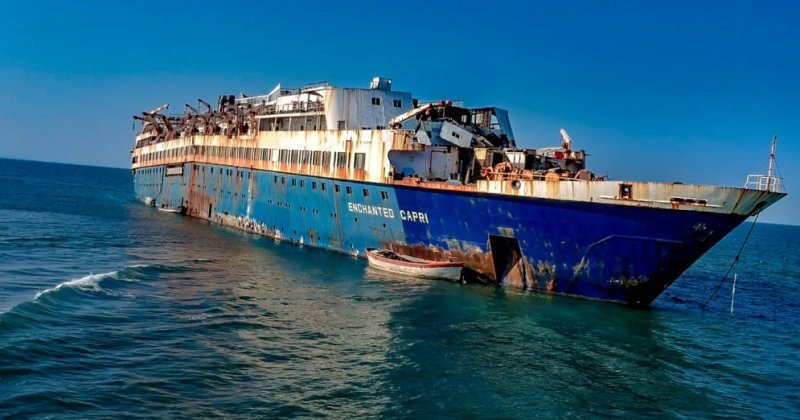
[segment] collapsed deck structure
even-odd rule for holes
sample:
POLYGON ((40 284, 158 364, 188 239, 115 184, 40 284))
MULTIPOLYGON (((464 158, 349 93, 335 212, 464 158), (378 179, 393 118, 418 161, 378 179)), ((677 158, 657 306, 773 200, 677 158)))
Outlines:
POLYGON ((187 104, 182 115, 165 115, 168 104, 133 117, 143 124, 132 151, 132 169, 137 199, 162 208, 179 208, 188 215, 279 239, 363 257, 366 248, 389 248, 398 253, 430 260, 463 262, 473 277, 501 285, 641 306, 649 304, 696 260, 740 223, 783 197, 778 177, 757 176, 755 189, 646 182, 607 180, 586 169, 586 152, 574 149, 571 137, 562 129, 558 147, 518 149, 507 111, 493 107, 468 108, 450 101, 420 102, 409 93, 393 91, 389 79, 375 78, 368 89, 340 88, 323 81, 298 88, 276 87, 265 96, 221 95, 215 107, 199 99, 197 108, 187 104))

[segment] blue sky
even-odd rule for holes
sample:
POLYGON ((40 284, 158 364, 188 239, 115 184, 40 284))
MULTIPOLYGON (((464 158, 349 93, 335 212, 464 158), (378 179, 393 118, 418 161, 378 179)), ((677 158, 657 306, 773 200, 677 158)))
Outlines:
MULTIPOLYGON (((392 77, 395 89, 411 91, 420 99, 462 99, 469 105, 495 105, 509 109, 518 143, 526 148, 556 145, 559 127, 568 129, 577 147, 588 150, 591 170, 616 178, 741 186, 747 174, 765 170, 770 136, 778 135, 778 163, 790 193, 799 186, 800 140, 800 2, 685 1, 654 2, 617 0, 544 2, 458 1, 192 2, 1 2, 0 12, 0 156, 110 166, 127 167, 133 138, 131 115, 168 102, 177 112, 200 97, 212 101, 219 93, 265 93, 277 83, 296 85, 327 79, 339 85, 366 87, 372 75, 392 77)), ((800 225, 800 199, 791 195, 767 211, 761 220, 800 225)))

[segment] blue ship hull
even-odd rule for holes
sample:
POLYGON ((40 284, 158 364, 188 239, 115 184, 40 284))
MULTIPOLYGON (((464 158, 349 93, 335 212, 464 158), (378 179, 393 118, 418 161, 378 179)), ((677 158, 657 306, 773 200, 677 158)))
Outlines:
POLYGON ((672 210, 609 204, 531 198, 334 179, 208 164, 184 164, 180 175, 168 175, 165 166, 134 169, 136 196, 142 200, 152 199, 156 206, 167 208, 185 207, 188 215, 297 243, 362 256, 366 248, 390 248, 407 255, 436 260, 456 260, 465 262, 469 276, 523 289, 644 306, 650 303, 696 260, 747 217, 740 215, 672 210))

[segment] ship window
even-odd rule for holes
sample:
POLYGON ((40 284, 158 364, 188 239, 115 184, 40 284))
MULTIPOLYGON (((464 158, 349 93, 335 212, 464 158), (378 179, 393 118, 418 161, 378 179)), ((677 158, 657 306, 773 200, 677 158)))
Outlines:
POLYGON ((291 186, 294 187, 296 186, 296 179, 292 178, 291 181, 291 186))
POLYGON ((346 192, 348 195, 352 195, 352 187, 350 186, 346 186, 346 192))
POLYGON ((276 176, 274 176, 274 184, 276 184, 277 186, 278 181, 278 177, 276 176))
POLYGON ((316 190, 317 186, 317 183, 314 181, 312 181, 312 190, 316 190))
POLYGON ((321 183, 321 189, 322 191, 326 191, 326 185, 325 183, 321 183))
POLYGON ((339 130, 344 130, 345 128, 345 121, 343 120, 339 120, 337 125, 339 130))
POLYGON ((372 100, 372 105, 380 105, 381 103, 381 98, 377 97, 373 97, 372 100))
POLYGON ((304 180, 301 179, 300 182, 300 187, 303 188, 304 188, 304 180))
POLYGON ((364 190, 363 188, 363 195, 365 198, 369 198, 370 196, 369 190, 365 188, 364 190))
POLYGON ((630 184, 620 184, 619 187, 619 198, 621 199, 628 200, 632 199, 632 185, 630 184))
POLYGON ((286 181, 286 178, 285 177, 281 177, 281 184, 284 185, 285 185, 286 181))
POLYGON ((381 191, 381 198, 384 200, 388 200, 389 196, 387 191, 381 191))
POLYGON ((345 167, 347 164, 347 153, 345 152, 337 152, 336 155, 336 159, 335 166, 340 167, 345 167))
POLYGON ((336 193, 339 193, 340 191, 340 186, 338 184, 334 184, 334 189, 336 193))
POLYGON ((322 155, 322 160, 321 164, 324 166, 326 166, 330 165, 331 161, 331 152, 323 152, 322 155))
POLYGON ((393 99, 393 106, 399 108, 403 107, 402 106, 402 104, 401 100, 399 100, 395 99, 394 101, 393 99))
POLYGON ((364 169, 365 163, 365 153, 355 153, 354 164, 354 168, 357 169, 364 169))

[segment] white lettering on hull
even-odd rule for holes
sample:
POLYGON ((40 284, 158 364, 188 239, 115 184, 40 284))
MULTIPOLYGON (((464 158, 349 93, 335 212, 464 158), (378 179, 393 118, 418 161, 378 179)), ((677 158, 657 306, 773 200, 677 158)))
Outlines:
MULTIPOLYGON (((359 203, 348 202, 347 205, 350 212, 370 215, 387 218, 394 218, 395 216, 393 209, 384 207, 368 205, 359 203)), ((399 212, 401 220, 410 222, 414 222, 426 224, 430 223, 427 213, 419 211, 400 210, 399 212)))
POLYGON ((395 218, 394 214, 393 209, 384 207, 367 205, 364 204, 348 202, 348 210, 351 212, 376 216, 387 218, 395 218))
POLYGON ((428 216, 426 212, 408 211, 404 210, 400 210, 400 214, 401 220, 405 221, 416 222, 420 223, 429 224, 428 216))

